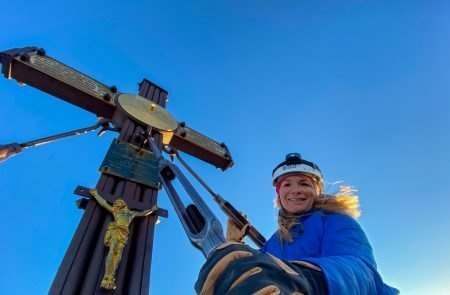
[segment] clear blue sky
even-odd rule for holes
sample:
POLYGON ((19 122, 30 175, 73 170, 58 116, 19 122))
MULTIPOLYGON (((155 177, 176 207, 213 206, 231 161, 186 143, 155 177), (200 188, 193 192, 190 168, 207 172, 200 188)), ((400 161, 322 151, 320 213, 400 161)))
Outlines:
MULTIPOLYGON (((289 152, 295 151, 320 165, 328 184, 340 180, 358 188, 363 212, 360 221, 373 246, 380 271, 386 282, 402 290, 404 294, 450 294, 450 234, 450 184, 450 115, 450 5, 445 1, 130 1, 80 1, 68 3, 63 1, 22 1, 19 6, 3 7, 0 50, 31 45, 45 48, 49 55, 109 85, 117 85, 122 92, 137 93, 137 84, 144 76, 169 91, 168 110, 180 121, 221 142, 226 142, 235 160, 235 167, 223 173, 196 159, 186 158, 211 187, 247 214, 260 231, 267 237, 275 230, 276 211, 271 204, 275 195, 270 184, 271 169, 289 152)), ((77 197, 71 193, 77 185, 94 187, 99 175, 97 171, 115 133, 99 137, 89 134, 28 150, 0 165, 0 195, 3 203, 2 238, 0 245, 0 294, 43 294, 47 292, 82 214, 73 204, 77 197)), ((12 80, 0 79, 0 143, 22 142, 48 135, 93 124, 97 120, 93 115, 28 86, 20 87, 12 80)), ((189 243, 165 194, 160 193, 159 205, 169 210, 170 218, 162 220, 156 229, 151 280, 151 294, 190 294, 203 258, 189 243)), ((201 191, 221 219, 226 220, 206 193, 201 191)))

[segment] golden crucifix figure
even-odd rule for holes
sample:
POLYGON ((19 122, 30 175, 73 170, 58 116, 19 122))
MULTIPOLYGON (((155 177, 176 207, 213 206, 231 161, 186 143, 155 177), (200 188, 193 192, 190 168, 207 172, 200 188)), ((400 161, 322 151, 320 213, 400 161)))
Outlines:
POLYGON ((104 240, 105 246, 109 248, 109 251, 105 263, 105 273, 100 286, 105 289, 112 290, 116 288, 115 283, 115 274, 122 257, 122 252, 127 242, 129 233, 129 226, 133 218, 149 215, 158 209, 156 205, 151 209, 139 212, 129 210, 125 202, 121 199, 117 199, 111 207, 105 199, 103 199, 96 189, 91 189, 90 193, 102 207, 109 211, 114 217, 114 221, 112 221, 108 224, 104 240))

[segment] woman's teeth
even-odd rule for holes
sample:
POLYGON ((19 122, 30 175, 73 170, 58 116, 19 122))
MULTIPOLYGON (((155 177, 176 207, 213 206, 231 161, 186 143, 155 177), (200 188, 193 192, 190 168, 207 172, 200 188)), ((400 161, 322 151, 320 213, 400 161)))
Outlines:
POLYGON ((300 201, 304 201, 308 198, 288 198, 289 201, 293 201, 296 202, 300 201))

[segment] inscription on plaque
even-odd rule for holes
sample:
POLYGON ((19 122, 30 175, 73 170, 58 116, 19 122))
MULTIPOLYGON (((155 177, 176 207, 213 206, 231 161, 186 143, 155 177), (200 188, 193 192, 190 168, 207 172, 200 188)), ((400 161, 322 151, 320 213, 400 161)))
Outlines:
POLYGON ((121 177, 142 184, 158 189, 160 189, 160 179, 158 173, 158 161, 156 157, 152 152, 124 142, 121 142, 115 139, 111 145, 103 162, 100 167, 99 171, 103 173, 121 177))

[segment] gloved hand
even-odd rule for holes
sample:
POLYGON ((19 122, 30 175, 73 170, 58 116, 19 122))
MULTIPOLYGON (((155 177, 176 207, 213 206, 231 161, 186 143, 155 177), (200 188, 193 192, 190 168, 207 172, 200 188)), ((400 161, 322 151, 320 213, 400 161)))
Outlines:
POLYGON ((254 294, 262 295, 265 294, 310 294, 310 290, 308 281, 302 273, 301 267, 281 260, 269 254, 264 254, 243 244, 229 242, 220 246, 212 252, 204 265, 200 271, 195 287, 197 294, 205 295, 216 294, 237 294, 241 295, 254 294))
MULTIPOLYGON (((226 237, 227 241, 241 243, 243 243, 243 240, 248 232, 248 231, 250 224, 245 225, 242 229, 239 229, 235 222, 232 219, 228 218, 227 224, 226 237)), ((244 215, 243 215, 245 219, 248 216, 244 215)))
POLYGON ((0 145, 0 161, 3 161, 16 154, 20 153, 22 150, 22 149, 18 143, 10 143, 12 144, 0 145))

